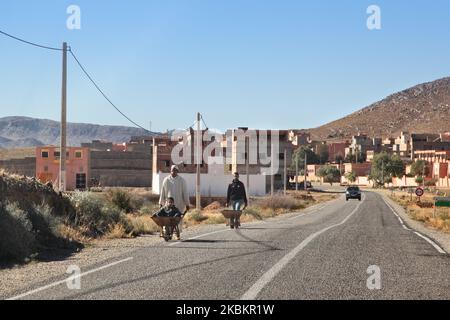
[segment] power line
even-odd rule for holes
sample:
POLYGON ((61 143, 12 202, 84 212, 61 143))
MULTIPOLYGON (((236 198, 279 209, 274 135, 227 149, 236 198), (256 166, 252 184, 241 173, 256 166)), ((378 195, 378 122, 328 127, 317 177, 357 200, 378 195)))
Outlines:
POLYGON ((87 77, 95 87, 108 102, 125 118, 131 123, 140 128, 148 132, 150 132, 149 130, 141 126, 135 122, 131 119, 116 106, 108 97, 103 91, 97 84, 86 70, 84 67, 77 58, 74 53, 72 49, 71 48, 68 50, 78 65, 87 77))
POLYGON ((205 122, 203 116, 204 115, 201 115, 201 119, 205 127, 205 131, 206 130, 209 128, 205 122))
POLYGON ((41 48, 49 50, 60 51, 64 50, 62 48, 58 48, 46 46, 31 42, 20 38, 12 35, 0 30, 0 33, 15 40, 19 41, 26 44, 41 48))

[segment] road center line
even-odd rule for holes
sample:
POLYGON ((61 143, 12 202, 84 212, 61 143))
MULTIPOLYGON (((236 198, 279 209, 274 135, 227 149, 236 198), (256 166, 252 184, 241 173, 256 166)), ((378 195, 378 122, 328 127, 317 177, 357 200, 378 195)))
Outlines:
POLYGON ((346 223, 358 210, 365 199, 365 195, 362 200, 352 212, 343 220, 339 223, 332 225, 321 230, 309 236, 304 240, 296 247, 287 254, 280 260, 259 279, 241 298, 241 300, 254 300, 264 287, 275 278, 276 275, 303 249, 312 241, 317 237, 323 233, 331 229, 346 223))
POLYGON ((68 282, 66 281, 72 281, 78 278, 80 278, 89 274, 100 271, 107 268, 129 261, 133 259, 133 257, 130 257, 125 259, 111 263, 107 265, 82 273, 77 276, 70 276, 69 278, 56 282, 50 284, 27 292, 5 300, 17 300, 25 297, 57 286, 63 284, 68 282))

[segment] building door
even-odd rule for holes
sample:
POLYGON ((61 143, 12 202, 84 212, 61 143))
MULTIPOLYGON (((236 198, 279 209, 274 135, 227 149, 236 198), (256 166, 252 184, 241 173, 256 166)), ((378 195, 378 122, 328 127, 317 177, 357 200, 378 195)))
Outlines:
POLYGON ((86 184, 86 174, 84 173, 80 174, 76 174, 76 189, 86 189, 87 185, 86 184))

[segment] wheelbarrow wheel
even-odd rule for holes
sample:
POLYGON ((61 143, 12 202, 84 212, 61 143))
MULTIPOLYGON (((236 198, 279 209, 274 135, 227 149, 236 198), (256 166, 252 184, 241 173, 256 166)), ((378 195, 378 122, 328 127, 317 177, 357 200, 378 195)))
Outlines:
POLYGON ((234 229, 235 225, 234 217, 233 217, 231 218, 230 219, 230 228, 233 229, 234 229))
POLYGON ((164 240, 167 242, 170 240, 171 240, 172 236, 171 237, 170 231, 168 227, 164 226, 163 229, 164 240))

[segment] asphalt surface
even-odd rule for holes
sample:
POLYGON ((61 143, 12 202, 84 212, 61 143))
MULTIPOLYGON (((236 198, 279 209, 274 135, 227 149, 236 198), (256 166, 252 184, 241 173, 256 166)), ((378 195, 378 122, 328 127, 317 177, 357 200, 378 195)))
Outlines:
POLYGON ((346 202, 344 197, 294 215, 280 217, 263 222, 244 224, 240 230, 231 230, 221 226, 214 227, 211 233, 195 235, 180 242, 160 243, 154 246, 131 251, 126 255, 82 271, 86 275, 81 276, 81 290, 68 289, 65 275, 29 289, 36 291, 16 293, 23 299, 234 299, 450 299, 450 256, 437 250, 433 245, 404 226, 400 222, 378 193, 364 192, 362 202, 355 200, 346 202), (378 267, 380 289, 369 289, 366 282, 371 275, 367 271, 370 266, 378 267))

